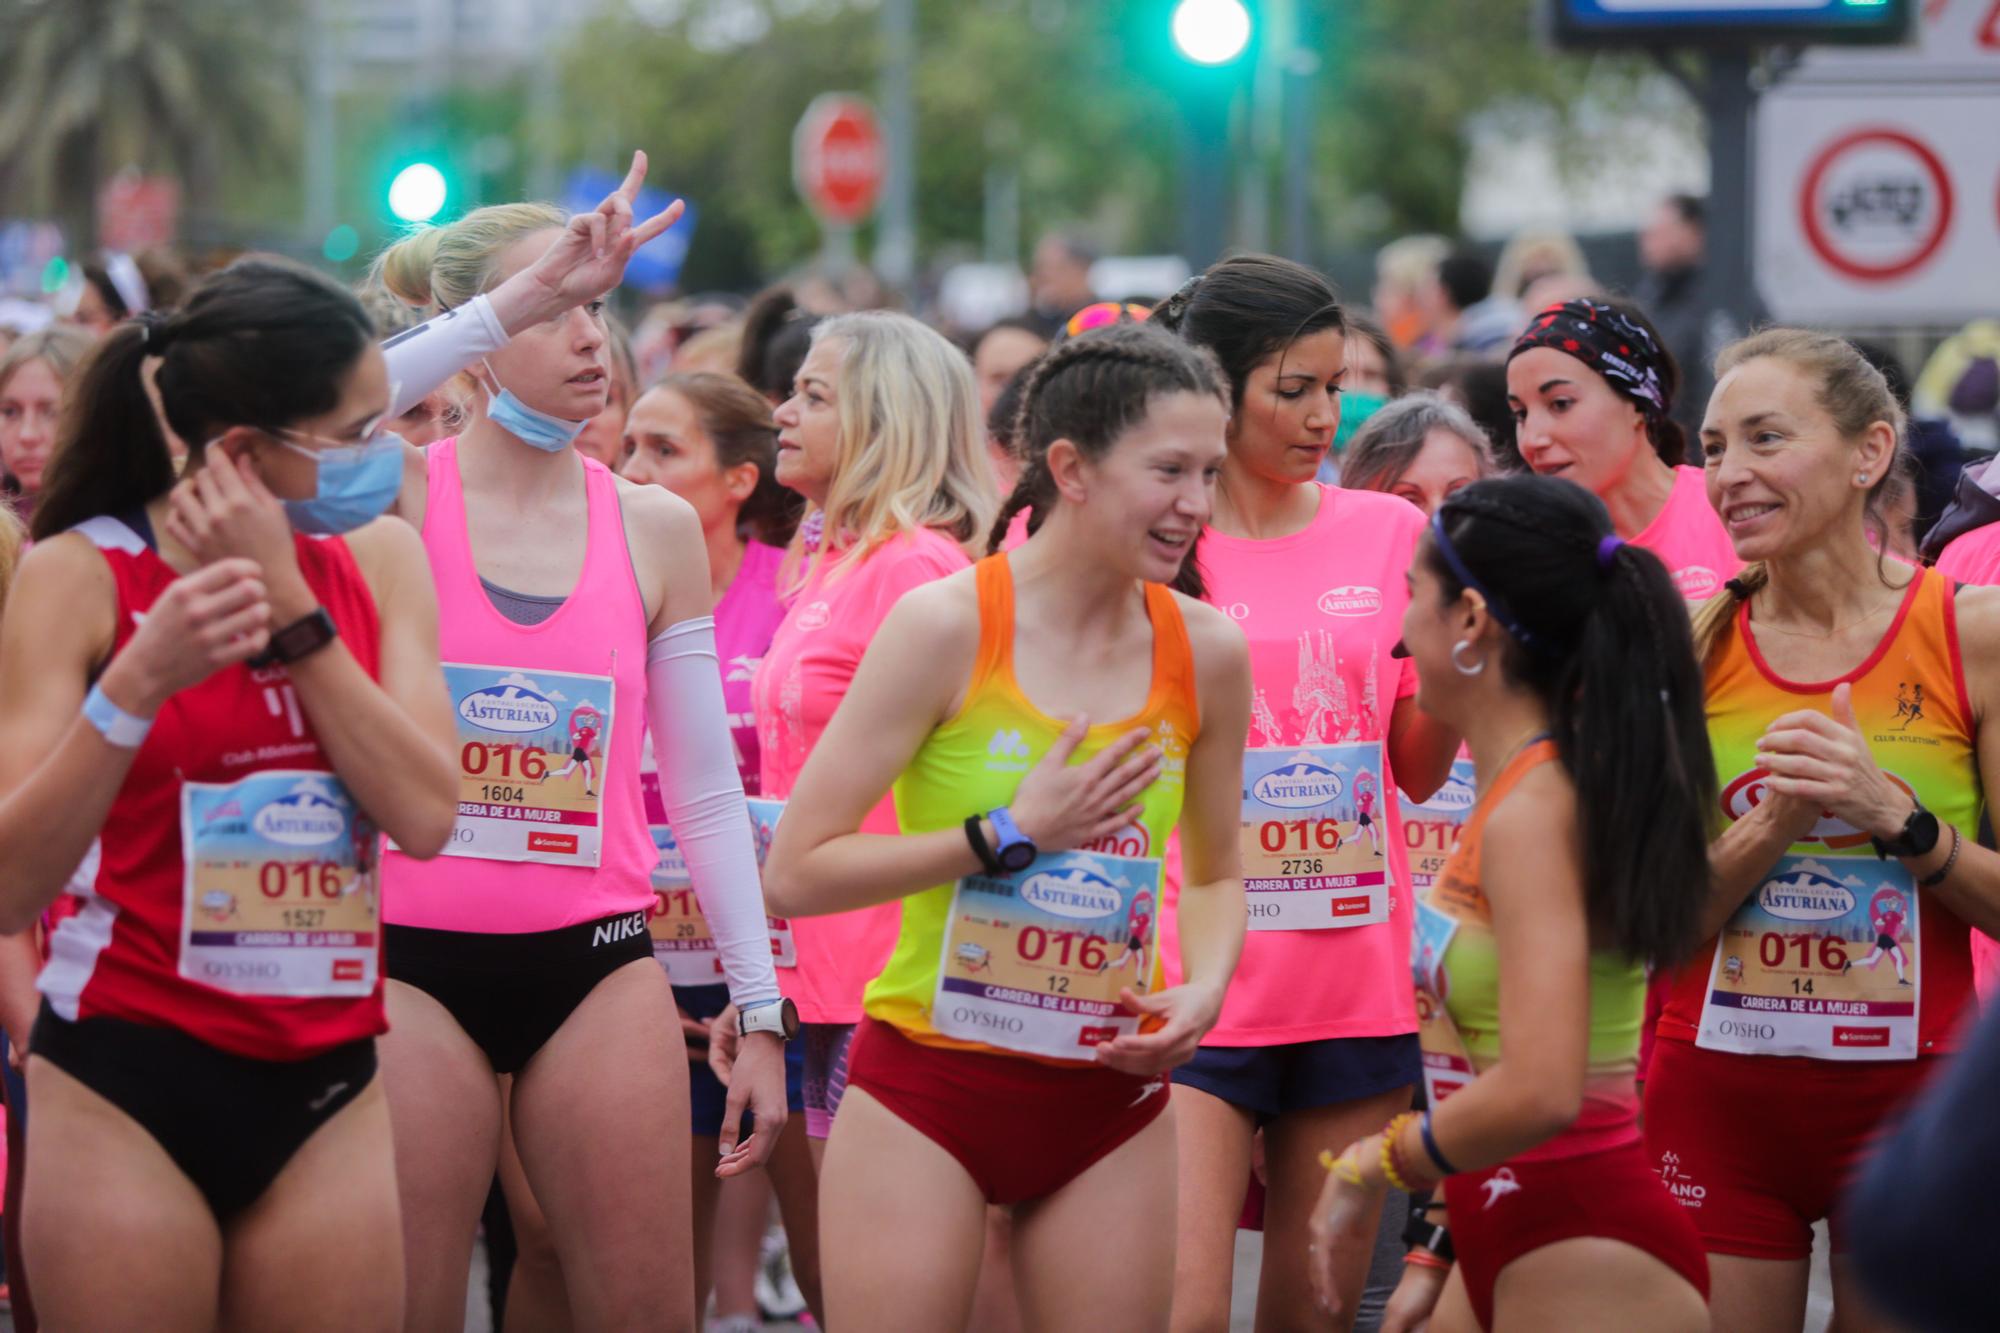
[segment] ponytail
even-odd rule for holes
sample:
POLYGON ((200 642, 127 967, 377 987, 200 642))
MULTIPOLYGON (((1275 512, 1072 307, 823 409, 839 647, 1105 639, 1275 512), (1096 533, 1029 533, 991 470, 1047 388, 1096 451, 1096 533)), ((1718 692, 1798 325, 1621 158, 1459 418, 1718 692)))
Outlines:
POLYGON ((1704 602, 1694 613, 1692 632, 1696 660, 1705 669, 1735 618, 1739 609, 1769 583, 1768 567, 1762 562, 1752 562, 1725 583, 1724 591, 1704 602))
MULTIPOLYGON (((1576 791, 1583 842, 1587 905, 1594 933, 1631 959, 1672 964, 1698 943, 1700 913, 1710 885, 1708 841, 1716 780, 1705 715, 1703 683, 1683 602, 1662 562, 1650 551, 1616 540, 1603 503, 1583 489, 1556 479, 1522 476, 1473 483, 1446 501, 1436 522, 1491 604, 1512 608, 1511 639, 1502 660, 1509 679, 1538 695, 1548 711, 1552 736, 1576 791)), ((1465 587, 1432 541, 1425 556, 1451 600, 1465 587)))
POLYGON ((1596 608, 1586 617, 1567 677, 1551 699, 1553 732, 1577 790, 1593 921, 1627 957, 1662 964, 1678 963, 1699 941, 1699 918, 1710 876, 1708 844, 1716 781, 1704 705, 1704 685, 1682 600, 1664 565, 1651 551, 1628 545, 1618 548, 1602 581, 1596 608))
POLYGON ((97 515, 125 513, 139 508, 171 487, 176 473, 169 444, 147 395, 141 371, 147 352, 148 327, 159 327, 129 320, 114 327, 97 345, 67 385, 56 448, 31 520, 34 540, 45 540, 97 515))
POLYGON ((176 472, 165 428, 171 428, 194 458, 220 433, 238 424, 274 432, 335 409, 356 362, 372 342, 372 326, 356 298, 329 279, 291 261, 252 255, 209 278, 171 315, 152 312, 118 326, 100 342, 66 391, 53 463, 37 502, 31 534, 41 541, 95 516, 124 514, 142 507, 171 488, 176 472), (155 412, 142 375, 148 357, 159 358, 154 380, 165 424, 155 412))

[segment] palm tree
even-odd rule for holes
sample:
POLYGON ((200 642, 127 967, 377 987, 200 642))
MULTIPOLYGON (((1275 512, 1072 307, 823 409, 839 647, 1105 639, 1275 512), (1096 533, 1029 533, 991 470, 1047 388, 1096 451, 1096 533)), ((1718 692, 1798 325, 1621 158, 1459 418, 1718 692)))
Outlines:
POLYGON ((0 189, 11 201, 30 197, 53 209, 73 254, 96 247, 96 193, 113 170, 127 164, 180 175, 196 208, 211 206, 222 152, 258 159, 285 140, 282 126, 291 109, 287 75, 297 62, 296 0, 0 0, 0 189))

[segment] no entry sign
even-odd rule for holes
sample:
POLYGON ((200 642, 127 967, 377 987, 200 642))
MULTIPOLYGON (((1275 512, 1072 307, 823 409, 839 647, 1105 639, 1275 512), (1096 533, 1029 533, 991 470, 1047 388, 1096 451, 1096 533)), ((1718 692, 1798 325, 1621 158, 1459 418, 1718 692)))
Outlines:
POLYGON ((794 181, 801 196, 822 222, 830 226, 852 226, 866 219, 875 209, 885 173, 884 137, 871 104, 853 94, 830 93, 813 100, 795 129, 793 148, 794 181))
POLYGON ((1879 127, 1854 130, 1831 141, 1811 160, 1798 196, 1798 210, 1802 227, 1817 257, 1840 274, 1860 282, 1887 282, 1920 270, 1938 251, 1948 233, 1954 210, 1954 193, 1949 174, 1935 151, 1923 140, 1900 129, 1879 127))
POLYGON ((1779 319, 1857 324, 1953 324, 1991 312, 2000 283, 2000 132, 2000 86, 1973 85, 1856 97, 1853 87, 1793 87, 1766 98, 1758 114, 1756 165, 1756 273, 1765 302, 1779 319))

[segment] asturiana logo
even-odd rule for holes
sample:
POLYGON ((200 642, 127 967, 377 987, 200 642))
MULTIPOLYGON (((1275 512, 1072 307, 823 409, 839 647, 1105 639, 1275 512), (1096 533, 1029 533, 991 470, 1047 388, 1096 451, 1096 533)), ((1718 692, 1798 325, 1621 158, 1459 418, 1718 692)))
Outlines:
POLYGON ((1765 881, 1758 891, 1758 905, 1768 914, 1781 919, 1808 922, 1828 921, 1843 917, 1852 911, 1857 901, 1850 887, 1865 887, 1865 881, 1855 876, 1841 877, 1835 870, 1816 860, 1802 858, 1785 873, 1765 881))
POLYGON ((1277 769, 1257 779, 1251 793, 1264 804, 1286 809, 1310 809, 1328 804, 1338 799, 1345 792, 1345 784, 1339 773, 1327 767, 1310 754, 1302 752, 1277 769))
POLYGON ((1075 866, 1061 871, 1044 871, 1030 876, 1022 883, 1019 891, 1022 899, 1030 905, 1054 915, 1070 919, 1087 920, 1111 916, 1123 911, 1124 896, 1113 883, 1086 866, 1075 866))
POLYGON ((296 787, 289 795, 264 805, 252 820, 252 827, 261 837, 280 844, 294 846, 316 846, 335 841, 347 832, 345 810, 320 787, 307 783, 296 787))
POLYGON ((1672 581, 1684 599, 1690 601, 1702 601, 1713 597, 1721 586, 1721 581, 1715 571, 1703 566, 1688 566, 1671 573, 1672 581))
POLYGON ((1383 602, 1380 590, 1374 587, 1362 585, 1347 585, 1326 590, 1318 599, 1317 608, 1327 614, 1342 617, 1360 617, 1375 614, 1381 610, 1383 602))
POLYGON ((567 701, 558 691, 543 688, 519 673, 510 673, 495 684, 472 691, 459 701, 458 713, 463 720, 483 730, 509 734, 529 734, 549 730, 557 724, 560 714, 557 703, 567 701))

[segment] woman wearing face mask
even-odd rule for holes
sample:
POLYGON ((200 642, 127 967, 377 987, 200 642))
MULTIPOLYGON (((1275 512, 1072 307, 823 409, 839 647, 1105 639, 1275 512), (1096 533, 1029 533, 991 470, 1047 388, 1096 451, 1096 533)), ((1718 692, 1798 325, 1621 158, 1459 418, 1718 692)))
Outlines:
MULTIPOLYGON (((739 774, 756 811, 762 774, 750 685, 784 615, 777 578, 790 532, 794 497, 774 481, 776 429, 766 399, 732 374, 671 373, 638 399, 626 421, 624 477, 638 484, 662 486, 689 501, 700 519, 708 554, 722 680, 739 774)), ((710 1329, 760 1323, 752 1285, 771 1192, 757 1176, 720 1184, 702 1166, 716 1158, 727 1093, 707 1050, 709 1024, 730 1001, 712 939, 678 864, 650 757, 641 772, 650 822, 664 859, 654 878, 661 902, 651 920, 654 950, 672 982, 689 1047, 694 1164, 694 1240, 698 1307, 705 1302, 713 1275, 717 1312, 710 1329), (756 1201, 745 1227, 741 1198, 729 1197, 739 1188, 756 1201)), ((779 1196, 793 1273, 810 1307, 819 1313, 816 1179, 802 1116, 788 1120, 766 1169, 779 1196)), ((793 1042, 787 1048, 787 1099, 792 1112, 802 1111, 803 1050, 793 1042)), ((773 957, 784 962, 792 950, 790 923, 773 921, 773 957)))
POLYGON ((65 886, 82 900, 54 932, 28 1072, 37 1111, 29 1144, 27 1240, 42 1318, 52 1327, 389 1327, 399 1318, 402 1271, 389 1118, 373 1040, 384 1029, 375 828, 422 856, 448 840, 456 805, 435 637, 436 607, 412 533, 381 516, 398 488, 401 445, 376 429, 391 403, 384 363, 357 302, 325 279, 280 261, 244 260, 204 284, 179 312, 118 326, 82 368, 0 641, 0 843, 9 871, 0 927, 19 931, 65 886), (151 375, 167 427, 195 449, 179 484, 144 378, 151 375), (71 877, 96 844, 99 868, 86 884, 71 877), (124 1255, 116 1281, 105 1281, 104 1245, 124 1255))
MULTIPOLYGON (((390 852, 387 951, 394 1033, 386 1047, 410 1278, 407 1323, 414 1329, 458 1329, 475 1224, 507 1132, 523 1173, 513 1186, 545 1215, 567 1297, 536 1289, 586 1327, 693 1316, 687 1159, 671 1149, 688 1102, 679 1027, 645 929, 655 860, 639 786, 640 732, 650 730, 660 762, 660 792, 750 1035, 730 1098, 717 1173, 735 1175, 763 1161, 785 1120, 782 1045, 792 1021, 776 990, 750 832, 723 708, 702 535, 692 509, 660 488, 627 484, 570 447, 584 422, 604 408, 608 376, 599 303, 569 308, 553 300, 554 314, 486 352, 476 372, 487 390, 483 409, 461 435, 411 455, 397 511, 420 528, 444 609, 440 635, 457 730, 461 817, 444 858, 424 866, 390 852), (756 1134, 739 1144, 733 1124, 746 1103, 756 1114, 756 1134)), ((387 286, 411 304, 434 304, 474 328, 489 322, 506 297, 579 248, 617 267, 644 233, 614 201, 575 220, 536 204, 490 207, 398 243, 378 263, 387 286)), ((465 347, 435 321, 407 337, 465 347)))
MULTIPOLYGON (((1220 1019, 1192 1061, 1175 1071, 1181 1197, 1174 1317, 1177 1329, 1207 1329, 1226 1325, 1235 1232, 1250 1174, 1253 1134, 1264 1129, 1268 1182, 1260 1304, 1262 1327, 1315 1319, 1305 1260, 1314 1160, 1329 1139, 1347 1143, 1407 1106, 1421 1067, 1408 971, 1411 933, 1408 859, 1400 838, 1372 840, 1369 833, 1401 826, 1397 788, 1425 797, 1443 781, 1459 741, 1416 710, 1414 672, 1390 657, 1423 518, 1414 507, 1386 495, 1327 487, 1314 480, 1338 425, 1346 352, 1343 312, 1330 286, 1315 272, 1269 256, 1227 259, 1186 285, 1153 318, 1216 354, 1230 382, 1233 413, 1215 511, 1199 552, 1209 598, 1249 635, 1254 688, 1240 828, 1251 929, 1220 1019), (1358 792, 1371 785, 1380 807, 1365 809, 1358 792)), ((1174 977, 1181 945, 1172 908, 1163 913, 1163 952, 1174 977)), ((1350 1314, 1364 1274, 1364 1255, 1341 1274, 1350 1314)))
POLYGON ((1561 477, 1585 487, 1605 502, 1619 536, 1660 556, 1686 600, 1699 603, 1715 595, 1740 565, 1721 522, 1707 505, 1700 468, 1685 465, 1688 453, 1684 432, 1670 416, 1681 373, 1650 322, 1632 306, 1578 298, 1539 312, 1516 340, 1507 362, 1508 402, 1515 416, 1520 456, 1536 474, 1561 477))
POLYGON ((1353 441, 1341 483, 1347 489, 1385 492, 1408 501, 1428 518, 1456 491, 1490 474, 1493 469, 1486 437, 1466 411, 1433 392, 1423 391, 1390 403, 1374 416, 1353 441))
POLYGON ((1802 330, 1772 328, 1724 349, 1702 432, 1708 494, 1746 568, 1696 621, 1724 828, 1710 848, 1716 880, 1702 923, 1711 940, 1672 981, 1645 1090, 1647 1150, 1689 1209, 1709 1253, 1716 1327, 1755 1333, 1799 1329, 1805 1314, 1813 1224, 1831 1216, 1836 1327, 1878 1329, 1850 1277, 1839 1196, 1890 1118, 1957 1051, 1972 998, 1968 929, 2000 930, 2000 855, 1976 843, 1988 783, 2000 778, 2000 757, 1985 721, 2000 704, 2000 596, 1879 555, 1882 495, 1898 459, 1902 415, 1881 374, 1843 339, 1802 330))
POLYGON ((0 486, 12 507, 24 520, 31 517, 54 448, 64 385, 94 343, 89 335, 75 328, 59 325, 21 337, 0 356, 0 471, 0 486))

